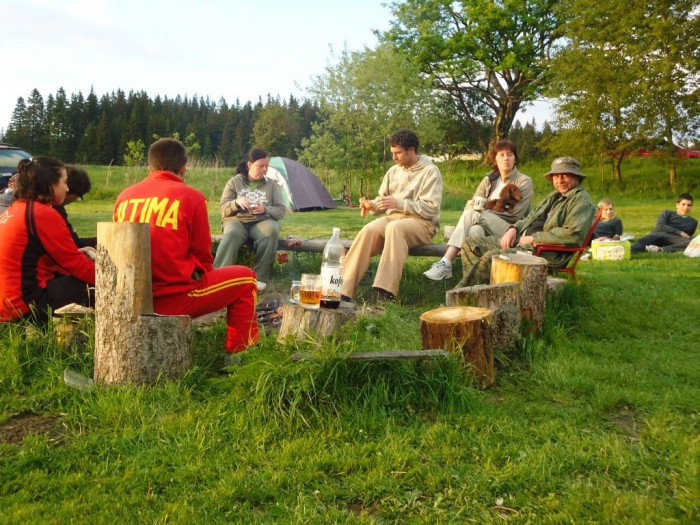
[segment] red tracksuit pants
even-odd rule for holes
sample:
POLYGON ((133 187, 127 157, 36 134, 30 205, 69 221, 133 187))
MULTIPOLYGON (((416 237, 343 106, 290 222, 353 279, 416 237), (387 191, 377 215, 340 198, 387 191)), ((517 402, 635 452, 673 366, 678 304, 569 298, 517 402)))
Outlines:
POLYGON ((226 340, 226 353, 241 352, 258 340, 258 330, 256 312, 257 293, 256 276, 253 270, 244 266, 235 265, 219 268, 203 274, 196 288, 186 292, 154 298, 154 311, 162 315, 188 315, 194 318, 226 308, 227 335, 226 340))

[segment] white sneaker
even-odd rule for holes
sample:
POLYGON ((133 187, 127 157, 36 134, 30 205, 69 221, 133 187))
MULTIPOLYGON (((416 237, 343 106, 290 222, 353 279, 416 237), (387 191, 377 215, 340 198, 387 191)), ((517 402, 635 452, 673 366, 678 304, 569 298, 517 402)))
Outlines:
POLYGON ((659 252, 663 252, 663 248, 655 245, 647 245, 645 249, 648 252, 655 253, 659 252))
POLYGON ((446 264, 442 259, 432 265, 430 269, 423 273, 423 275, 432 280, 437 281, 447 279, 452 277, 452 271, 451 267, 446 264))
POLYGON ((259 292, 264 291, 267 287, 267 283, 260 281, 256 281, 257 283, 257 289, 259 292))

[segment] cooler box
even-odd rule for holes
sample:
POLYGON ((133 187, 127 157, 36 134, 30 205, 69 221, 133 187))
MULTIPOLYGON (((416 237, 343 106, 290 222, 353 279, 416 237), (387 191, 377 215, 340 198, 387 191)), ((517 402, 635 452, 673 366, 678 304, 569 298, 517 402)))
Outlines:
POLYGON ((599 241, 593 240, 591 245, 592 253, 592 259, 597 260, 608 260, 612 261, 619 260, 629 260, 631 257, 631 245, 629 241, 599 241))

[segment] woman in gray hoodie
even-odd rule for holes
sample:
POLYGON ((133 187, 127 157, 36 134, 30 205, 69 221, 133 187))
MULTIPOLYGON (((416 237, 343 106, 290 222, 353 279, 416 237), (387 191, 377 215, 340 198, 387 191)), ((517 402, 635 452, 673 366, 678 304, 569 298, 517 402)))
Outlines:
POLYGON ((269 155, 265 150, 255 148, 251 150, 247 159, 238 164, 235 176, 228 181, 223 191, 220 201, 220 208, 222 216, 223 238, 217 249, 214 261, 214 268, 236 264, 239 248, 245 243, 251 243, 256 255, 255 270, 259 284, 259 289, 263 289, 270 280, 278 243, 280 228, 278 221, 282 219, 286 213, 286 208, 283 200, 281 188, 277 182, 266 177, 267 170, 269 166, 269 155))

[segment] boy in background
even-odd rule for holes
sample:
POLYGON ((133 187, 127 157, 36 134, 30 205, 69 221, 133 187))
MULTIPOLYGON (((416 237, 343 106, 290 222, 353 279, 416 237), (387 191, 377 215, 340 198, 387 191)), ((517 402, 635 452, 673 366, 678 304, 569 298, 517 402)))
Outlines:
POLYGON ((632 254, 644 251, 651 252, 670 252, 683 251, 689 244, 697 228, 698 221, 689 215, 693 205, 693 197, 687 193, 683 193, 678 196, 676 203, 676 211, 668 210, 662 211, 657 220, 656 227, 651 233, 643 237, 633 244, 631 248, 632 254))

